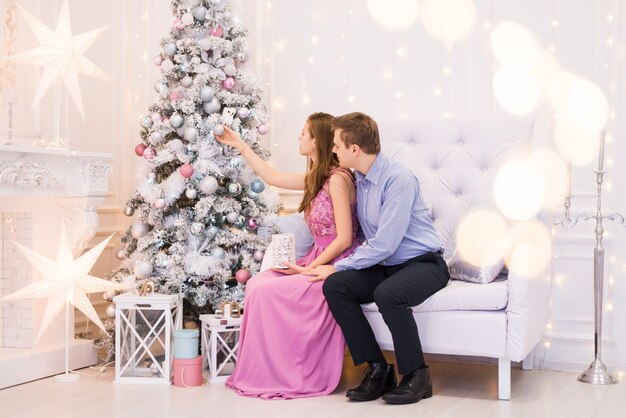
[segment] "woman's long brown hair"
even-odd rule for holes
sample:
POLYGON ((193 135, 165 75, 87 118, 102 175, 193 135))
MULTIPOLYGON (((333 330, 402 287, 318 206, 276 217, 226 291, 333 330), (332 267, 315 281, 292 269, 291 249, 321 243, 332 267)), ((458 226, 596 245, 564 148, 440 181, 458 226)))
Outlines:
POLYGON ((331 130, 331 124, 334 119, 332 115, 322 112, 318 112, 310 115, 307 120, 310 136, 316 139, 315 146, 315 159, 310 161, 305 178, 305 184, 304 195, 298 210, 299 212, 308 211, 317 194, 323 186, 331 170, 339 166, 339 162, 336 155, 332 152, 333 146, 333 133, 331 130))

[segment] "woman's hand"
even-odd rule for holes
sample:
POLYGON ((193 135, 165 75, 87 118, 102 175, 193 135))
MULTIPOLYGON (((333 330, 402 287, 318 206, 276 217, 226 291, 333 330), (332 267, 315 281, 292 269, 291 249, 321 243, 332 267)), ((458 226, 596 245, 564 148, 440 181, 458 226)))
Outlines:
POLYGON ((306 270, 306 267, 300 266, 282 261, 281 260, 281 264, 288 266, 288 269, 271 268, 275 271, 288 275, 301 274, 306 270))
POLYGON ((247 145, 243 140, 240 135, 227 126, 224 126, 224 131, 223 135, 219 136, 215 136, 217 140, 221 143, 235 148, 241 152, 247 145))

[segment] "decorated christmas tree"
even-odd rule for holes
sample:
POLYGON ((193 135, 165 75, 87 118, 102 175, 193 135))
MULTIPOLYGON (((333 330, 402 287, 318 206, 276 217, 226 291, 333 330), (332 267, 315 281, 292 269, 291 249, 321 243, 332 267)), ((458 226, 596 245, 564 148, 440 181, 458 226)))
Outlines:
POLYGON ((139 287, 146 281, 153 281, 155 292, 167 294, 183 293, 185 319, 196 319, 199 314, 212 312, 224 301, 242 302, 245 281, 258 271, 272 231, 270 223, 276 212, 278 202, 277 195, 264 185, 234 148, 221 145, 213 136, 222 134, 224 125, 231 127, 262 157, 267 158, 270 154, 259 145, 260 136, 268 133, 267 118, 256 79, 243 70, 247 57, 246 31, 232 15, 226 0, 171 0, 171 6, 175 19, 170 35, 161 40, 161 53, 154 58, 161 75, 154 85, 158 98, 141 121, 141 143, 135 147, 135 153, 145 159, 148 169, 146 177, 140 181, 135 194, 128 201, 124 213, 134 219, 121 241, 123 245, 116 254, 122 265, 112 275, 112 279, 139 287))

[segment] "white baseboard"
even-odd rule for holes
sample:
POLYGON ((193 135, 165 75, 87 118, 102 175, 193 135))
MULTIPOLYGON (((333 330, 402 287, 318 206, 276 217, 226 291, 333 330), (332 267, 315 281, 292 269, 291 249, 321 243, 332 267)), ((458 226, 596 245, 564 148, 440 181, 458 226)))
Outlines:
MULTIPOLYGON (((58 374, 65 372, 65 349, 64 345, 51 346, 31 349, 17 348, 0 348, 0 389, 58 374)), ((75 339, 70 345, 69 354, 69 370, 80 369, 97 363, 97 353, 92 341, 75 339)))

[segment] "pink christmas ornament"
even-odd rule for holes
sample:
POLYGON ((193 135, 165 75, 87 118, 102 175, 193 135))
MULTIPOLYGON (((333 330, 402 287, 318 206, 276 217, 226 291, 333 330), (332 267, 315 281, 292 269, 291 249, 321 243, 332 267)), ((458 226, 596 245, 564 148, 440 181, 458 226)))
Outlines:
POLYGON ((263 124, 262 124, 257 127, 257 130, 260 135, 265 135, 269 132, 269 128, 267 125, 263 124))
POLYGON ((184 93, 181 88, 177 88, 173 90, 172 90, 169 96, 170 98, 170 100, 175 101, 179 100, 183 98, 185 94, 184 93))
POLYGON ((156 124, 156 122, 160 122, 162 121, 162 117, 159 113, 155 112, 151 114, 151 118, 156 124))
POLYGON ((227 77, 226 79, 222 81, 222 85, 224 88, 229 90, 233 88, 235 84, 235 79, 232 77, 227 77))
POLYGON ((218 37, 222 37, 223 35, 223 30, 221 26, 219 25, 217 25, 210 30, 210 35, 213 36, 218 37))
POLYGON ((166 203, 165 199, 161 198, 157 198, 154 203, 154 207, 158 209, 162 209, 166 207, 166 203))
POLYGON ((237 282, 244 284, 247 282, 250 277, 250 273, 248 270, 244 269, 241 269, 236 272, 236 278, 237 282))
POLYGON ((247 222, 247 228, 251 230, 256 230, 258 227, 258 221, 254 218, 249 218, 247 222))
POLYGON ((179 170, 180 174, 185 178, 189 178, 193 175, 194 171, 192 165, 187 163, 181 166, 179 170))
POLYGON ((147 147, 145 144, 141 143, 135 147, 134 151, 136 154, 136 155, 140 157, 143 156, 144 152, 145 151, 147 147))
POLYGON ((178 31, 182 30, 184 27, 184 26, 181 20, 177 18, 176 18, 173 23, 172 28, 178 31))
POLYGON ((160 55, 158 55, 154 57, 154 63, 156 66, 160 66, 161 65, 163 61, 163 57, 160 55))
POLYGON ((150 160, 154 158, 156 154, 154 149, 150 147, 148 147, 144 150, 143 155, 143 157, 148 160, 150 160))
POLYGON ((239 118, 244 119, 248 118, 250 112, 248 108, 242 107, 241 109, 240 107, 237 113, 239 117, 239 118))

